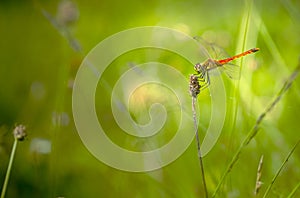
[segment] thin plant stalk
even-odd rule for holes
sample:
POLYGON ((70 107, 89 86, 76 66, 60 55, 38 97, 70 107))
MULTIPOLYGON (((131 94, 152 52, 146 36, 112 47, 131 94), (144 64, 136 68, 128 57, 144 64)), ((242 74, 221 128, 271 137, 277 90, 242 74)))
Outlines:
POLYGON ((264 118, 276 105, 281 99, 284 94, 288 91, 296 77, 298 76, 300 69, 300 59, 298 65, 296 68, 284 84, 281 90, 278 92, 277 96, 273 101, 266 109, 258 118, 254 126, 249 132, 234 155, 232 159, 227 167, 218 184, 212 197, 215 197, 217 194, 226 177, 232 169, 236 162, 237 162, 242 151, 256 135, 258 133, 259 127, 264 118))
POLYGON ((13 147, 11 153, 9 162, 8 167, 5 178, 1 194, 1 198, 4 198, 5 196, 5 194, 6 192, 9 179, 12 166, 16 150, 18 141, 16 137, 14 140, 14 142, 13 147))
POLYGON ((263 198, 266 198, 270 191, 275 181, 281 172, 283 168, 288 161, 290 157, 293 153, 296 148, 300 142, 300 140, 297 141, 299 142, 297 142, 289 153, 284 161, 280 167, 277 171, 271 182, 266 191, 264 194, 263 198))
POLYGON ((257 172, 257 176, 255 188, 254 195, 257 196, 262 185, 263 184, 261 180, 262 173, 263 161, 263 154, 260 159, 257 172))
POLYGON ((208 198, 208 193, 206 183, 205 177, 205 173, 204 169, 203 160, 201 152, 201 144, 199 139, 199 135, 197 121, 196 110, 195 105, 196 101, 196 97, 192 96, 192 104, 193 118, 195 131, 197 147, 198 155, 200 166, 202 176, 202 180, 205 194, 205 197, 208 198))
MULTIPOLYGON (((241 27, 240 36, 239 36, 242 41, 242 43, 240 43, 241 47, 241 50, 244 51, 245 49, 248 32, 250 24, 250 19, 252 15, 252 7, 253 1, 247 2, 249 1, 245 1, 247 6, 246 10, 245 8, 245 13, 246 13, 243 18, 245 21, 244 27, 241 27)), ((238 110, 238 104, 239 100, 235 100, 237 101, 231 106, 234 108, 232 112, 233 112, 233 121, 232 126, 235 127, 236 123, 236 118, 238 110)), ((238 98, 240 84, 240 80, 238 80, 235 89, 234 87, 234 91, 233 95, 236 97, 234 98, 238 98)), ((240 75, 243 67, 243 58, 242 56, 239 69, 239 70, 240 75)))
POLYGON ((300 188, 300 181, 291 192, 287 197, 287 198, 291 198, 295 196, 296 191, 300 188))

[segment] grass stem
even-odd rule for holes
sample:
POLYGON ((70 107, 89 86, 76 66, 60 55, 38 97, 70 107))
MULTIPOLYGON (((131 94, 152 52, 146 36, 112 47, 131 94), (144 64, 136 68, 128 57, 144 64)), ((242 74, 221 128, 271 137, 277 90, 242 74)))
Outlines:
POLYGON ((295 196, 296 191, 300 188, 300 181, 294 188, 291 192, 287 197, 287 198, 291 198, 295 196))
POLYGON ((193 116, 194 124, 196 139, 198 155, 201 171, 202 176, 202 180, 205 194, 205 197, 208 198, 208 194, 206 182, 205 177, 205 173, 204 169, 203 160, 201 152, 201 145, 199 137, 198 127, 197 122, 196 110, 195 105, 196 101, 196 97, 193 97, 192 95, 192 106, 193 116))
POLYGON ((288 161, 290 157, 293 153, 297 146, 300 142, 300 140, 297 141, 299 142, 297 142, 289 153, 284 161, 276 173, 268 187, 263 197, 264 198, 266 198, 270 191, 275 181, 279 175, 285 165, 288 161))
POLYGON ((10 158, 7 171, 6 174, 5 179, 2 190, 1 194, 1 198, 4 198, 5 196, 5 194, 6 192, 9 179, 12 166, 14 157, 15 155, 16 150, 18 141, 16 137, 14 140, 14 142, 12 150, 10 157, 10 158))

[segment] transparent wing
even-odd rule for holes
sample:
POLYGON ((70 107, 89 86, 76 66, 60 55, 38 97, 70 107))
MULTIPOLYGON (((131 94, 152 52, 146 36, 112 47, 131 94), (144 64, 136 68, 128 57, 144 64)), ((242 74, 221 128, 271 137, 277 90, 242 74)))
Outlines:
POLYGON ((230 63, 228 63, 220 67, 222 71, 223 72, 231 79, 237 80, 240 79, 240 67, 237 65, 230 63))
POLYGON ((221 47, 214 43, 209 42, 200 36, 194 36, 193 38, 205 49, 207 56, 207 57, 215 59, 221 59, 230 57, 228 53, 221 47))
POLYGON ((203 38, 199 36, 194 36, 193 38, 198 42, 199 46, 199 54, 200 52, 202 56, 203 55, 208 58, 212 58, 211 55, 208 50, 208 46, 206 46, 207 42, 205 42, 203 38))

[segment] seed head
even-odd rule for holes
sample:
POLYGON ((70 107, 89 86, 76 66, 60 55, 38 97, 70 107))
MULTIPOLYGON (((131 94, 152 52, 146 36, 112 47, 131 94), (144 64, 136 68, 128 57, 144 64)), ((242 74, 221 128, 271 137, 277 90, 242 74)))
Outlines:
POLYGON ((190 75, 189 90, 192 97, 197 97, 197 96, 200 92, 201 85, 199 83, 199 77, 195 75, 190 75))
POLYGON ((26 132, 26 127, 24 125, 20 124, 21 125, 16 126, 13 132, 15 139, 20 140, 18 141, 23 141, 27 135, 26 132))

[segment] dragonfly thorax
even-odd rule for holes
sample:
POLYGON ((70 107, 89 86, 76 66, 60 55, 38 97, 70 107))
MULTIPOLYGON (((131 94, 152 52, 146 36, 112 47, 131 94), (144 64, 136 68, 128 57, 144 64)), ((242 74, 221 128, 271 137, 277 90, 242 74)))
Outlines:
POLYGON ((222 64, 221 64, 217 61, 209 58, 209 59, 206 60, 202 65, 207 71, 218 67, 218 66, 222 66, 222 64))
POLYGON ((200 74, 206 71, 205 67, 202 65, 202 64, 198 63, 194 65, 194 70, 199 74, 200 74))
POLYGON ((219 66, 221 66, 221 65, 218 61, 208 58, 210 59, 208 59, 204 62, 203 63, 199 63, 195 64, 194 69, 198 74, 204 73, 208 71, 209 70, 213 69, 219 66))

